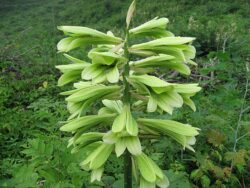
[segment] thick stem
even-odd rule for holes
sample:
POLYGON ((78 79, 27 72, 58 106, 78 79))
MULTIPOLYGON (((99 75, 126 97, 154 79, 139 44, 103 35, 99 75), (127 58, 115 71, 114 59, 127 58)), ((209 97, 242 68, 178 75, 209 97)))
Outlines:
MULTIPOLYGON (((126 29, 126 34, 124 46, 124 55, 127 59, 127 61, 124 67, 123 72, 123 83, 124 87, 123 100, 124 105, 128 105, 130 109, 130 102, 131 104, 130 97, 130 85, 127 80, 127 77, 128 79, 130 69, 129 64, 129 54, 128 47, 129 31, 130 30, 126 29)), ((126 150, 124 157, 124 188, 132 188, 132 162, 130 153, 126 150)))
POLYGON ((126 150, 124 157, 124 188, 132 188, 132 162, 130 153, 126 150))
POLYGON ((127 57, 127 61, 125 65, 124 64, 123 75, 123 83, 124 87, 123 100, 124 104, 129 105, 130 105, 130 86, 127 80, 127 77, 128 79, 130 69, 129 64, 129 59, 130 57, 128 49, 129 32, 127 28, 126 33, 126 34, 124 46, 124 55, 126 59, 127 57))

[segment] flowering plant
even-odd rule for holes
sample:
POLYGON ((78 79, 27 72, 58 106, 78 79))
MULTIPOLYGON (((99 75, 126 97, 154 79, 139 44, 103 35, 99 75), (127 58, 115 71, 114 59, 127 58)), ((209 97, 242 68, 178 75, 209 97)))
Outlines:
POLYGON ((73 146, 72 153, 90 146, 94 148, 81 163, 82 169, 91 170, 91 181, 100 181, 104 170, 104 165, 112 151, 119 157, 124 154, 125 158, 125 187, 132 187, 131 170, 135 179, 142 187, 168 187, 169 183, 168 179, 155 162, 144 153, 140 141, 145 135, 160 138, 164 136, 169 136, 185 148, 194 151, 195 138, 198 134, 199 129, 173 120, 151 119, 136 116, 133 112, 140 111, 146 113, 166 113, 171 114, 175 108, 180 108, 185 104, 195 110, 195 105, 191 99, 201 88, 196 84, 190 84, 170 83, 153 75, 157 69, 159 72, 176 71, 187 76, 191 73, 189 65, 197 65, 192 60, 195 56, 195 49, 191 44, 194 38, 190 37, 177 37, 166 29, 168 18, 155 18, 137 27, 130 29, 131 22, 135 9, 135 1, 133 1, 129 8, 126 21, 126 34, 124 39, 117 37, 111 32, 103 33, 99 31, 85 27, 71 26, 62 26, 58 27, 67 37, 61 40, 57 46, 59 52, 63 52, 65 56, 72 64, 55 66, 63 73, 58 82, 59 87, 74 82, 74 89, 60 93, 66 96, 67 108, 71 114, 66 123, 59 130, 73 133, 73 137, 69 140, 69 146, 73 146), (94 45, 88 54, 88 60, 84 61, 73 57, 65 53, 86 45, 94 45), (95 115, 89 114, 88 109, 97 103, 102 105, 95 115), (139 39, 146 41, 139 44, 134 44, 133 40, 139 39), (107 131, 96 132, 99 128, 107 131))

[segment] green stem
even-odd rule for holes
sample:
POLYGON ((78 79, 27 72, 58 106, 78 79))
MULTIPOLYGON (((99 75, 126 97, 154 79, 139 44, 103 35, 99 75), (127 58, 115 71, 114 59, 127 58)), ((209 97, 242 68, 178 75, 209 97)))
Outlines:
POLYGON ((124 55, 126 59, 127 57, 127 61, 125 65, 124 64, 123 75, 124 92, 123 98, 123 102, 128 105, 130 105, 130 86, 127 80, 127 77, 128 79, 130 69, 129 64, 129 59, 130 57, 128 49, 129 32, 127 28, 126 30, 126 35, 124 45, 124 55))
MULTIPOLYGON (((129 37, 129 31, 127 27, 126 31, 126 34, 124 46, 124 55, 127 59, 127 61, 124 67, 123 72, 123 83, 124 87, 123 100, 124 105, 128 105, 130 109, 130 105, 131 101, 130 98, 131 94, 130 93, 130 85, 127 79, 128 78, 130 69, 129 64, 129 59, 130 57, 128 49, 129 37)), ((132 162, 130 153, 126 150, 124 157, 124 188, 132 188, 132 162)))
POLYGON ((130 153, 126 150, 124 157, 124 188, 132 188, 132 162, 131 158, 130 153))

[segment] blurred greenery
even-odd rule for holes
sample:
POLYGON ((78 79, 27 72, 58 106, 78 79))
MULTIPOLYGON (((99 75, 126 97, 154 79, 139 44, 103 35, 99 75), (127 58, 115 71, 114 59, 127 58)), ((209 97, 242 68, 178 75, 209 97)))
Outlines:
MULTIPOLYGON (((19 188, 38 187, 52 187, 56 188, 73 187, 121 187, 123 168, 122 160, 112 156, 108 163, 102 183, 95 186, 90 186, 88 173, 80 169, 79 164, 87 153, 83 152, 72 155, 67 147, 67 135, 63 135, 59 130, 60 124, 67 118, 66 104, 59 94, 61 89, 57 87, 57 80, 60 74, 54 67, 58 64, 66 63, 61 54, 57 54, 56 45, 62 36, 55 26, 62 25, 80 25, 94 28, 106 32, 109 28, 117 35, 123 35, 126 11, 130 0, 45 0, 41 1, 31 0, 22 1, 18 0, 0 0, 0 146, 0 187, 15 187, 19 188)), ((246 80, 250 75, 245 66, 250 63, 250 2, 246 0, 167 0, 138 0, 136 16, 133 23, 134 27, 157 16, 170 18, 169 30, 181 36, 196 36, 197 59, 198 67, 193 69, 190 78, 178 76, 173 78, 166 76, 169 80, 173 79, 181 81, 198 82, 204 89, 195 99, 198 111, 194 112, 186 108, 175 112, 172 118, 183 122, 187 122, 202 129, 195 148, 196 153, 184 151, 170 139, 163 139, 159 141, 143 141, 146 147, 143 149, 165 170, 171 182, 171 188, 208 187, 223 188, 250 187, 250 141, 249 137, 250 127, 250 96, 248 92, 245 97, 246 80), (238 124, 240 124, 239 137, 244 136, 239 141, 235 153, 232 149, 235 141, 234 132, 238 124), (243 101, 245 110, 240 121, 241 108, 243 101)), ((77 50, 75 55, 83 59, 87 53, 83 50, 77 50)))

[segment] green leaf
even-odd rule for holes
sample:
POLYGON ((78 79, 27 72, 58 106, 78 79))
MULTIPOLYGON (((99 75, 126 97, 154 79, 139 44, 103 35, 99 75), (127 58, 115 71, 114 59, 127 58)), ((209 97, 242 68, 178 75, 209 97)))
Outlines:
POLYGON ((226 152, 225 155, 225 160, 227 161, 231 161, 233 165, 246 165, 246 160, 245 160, 247 157, 247 151, 244 149, 242 149, 236 152, 226 152))
POLYGON ((7 187, 18 187, 22 188, 33 187, 37 186, 37 183, 39 179, 39 176, 37 172, 36 174, 36 170, 34 165, 29 165, 23 164, 22 166, 20 165, 13 169, 13 178, 9 180, 13 181, 12 182, 12 185, 7 187))
POLYGON ((210 187, 210 184, 211 182, 208 176, 204 175, 200 178, 200 179, 202 187, 210 187))
POLYGON ((218 130, 214 129, 208 129, 206 132, 206 137, 209 144, 210 142, 213 146, 218 147, 224 144, 227 139, 226 135, 222 132, 218 130))
POLYGON ((59 178, 58 175, 58 171, 52 168, 46 168, 45 170, 41 169, 42 170, 38 170, 39 174, 39 176, 43 177, 43 179, 44 177, 46 181, 54 183, 58 182, 59 178))
POLYGON ((168 178, 169 178, 170 184, 169 188, 192 188, 192 187, 189 182, 190 181, 187 174, 185 173, 187 172, 179 171, 175 172, 171 169, 172 170, 168 170, 166 174, 167 174, 168 178))

